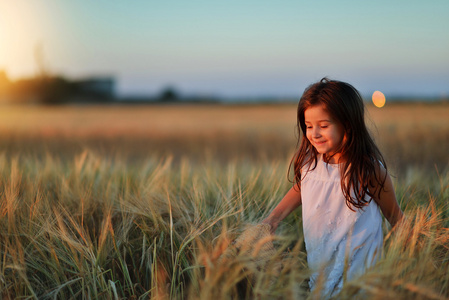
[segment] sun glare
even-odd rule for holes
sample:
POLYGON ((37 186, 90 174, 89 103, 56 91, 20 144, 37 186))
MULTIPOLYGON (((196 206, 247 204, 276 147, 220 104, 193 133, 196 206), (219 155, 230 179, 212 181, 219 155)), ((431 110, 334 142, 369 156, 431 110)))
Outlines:
POLYGON ((36 43, 41 39, 46 38, 45 30, 42 26, 41 15, 37 9, 38 4, 29 4, 25 1, 0 1, 0 71, 3 70, 7 71, 10 78, 16 78, 25 76, 29 76, 35 73, 36 67, 36 62, 33 53, 36 43))
POLYGON ((385 105, 386 99, 383 93, 379 91, 375 91, 372 96, 372 100, 374 105, 379 108, 383 107, 385 105))

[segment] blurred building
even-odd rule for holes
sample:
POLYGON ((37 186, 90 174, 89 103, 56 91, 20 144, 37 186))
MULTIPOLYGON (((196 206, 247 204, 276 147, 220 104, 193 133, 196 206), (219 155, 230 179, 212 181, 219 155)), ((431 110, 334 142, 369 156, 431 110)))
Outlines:
POLYGON ((91 99, 106 100, 110 100, 115 98, 115 82, 114 78, 110 77, 103 77, 99 78, 95 77, 91 77, 93 78, 84 79, 73 82, 75 92, 75 96, 80 97, 86 97, 91 99))

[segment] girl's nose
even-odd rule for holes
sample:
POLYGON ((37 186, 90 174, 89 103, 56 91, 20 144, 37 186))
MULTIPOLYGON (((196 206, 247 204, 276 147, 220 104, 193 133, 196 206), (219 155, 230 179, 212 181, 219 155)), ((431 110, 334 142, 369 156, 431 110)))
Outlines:
POLYGON ((317 128, 315 127, 312 132, 312 135, 314 138, 319 137, 321 136, 319 128, 317 128))

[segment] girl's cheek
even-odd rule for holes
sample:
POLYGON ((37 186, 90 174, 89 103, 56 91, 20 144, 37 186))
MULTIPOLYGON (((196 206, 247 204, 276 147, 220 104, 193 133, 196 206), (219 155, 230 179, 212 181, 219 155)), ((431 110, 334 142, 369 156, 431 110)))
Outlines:
POLYGON ((310 143, 312 142, 311 139, 311 135, 309 132, 306 136, 306 137, 310 143))

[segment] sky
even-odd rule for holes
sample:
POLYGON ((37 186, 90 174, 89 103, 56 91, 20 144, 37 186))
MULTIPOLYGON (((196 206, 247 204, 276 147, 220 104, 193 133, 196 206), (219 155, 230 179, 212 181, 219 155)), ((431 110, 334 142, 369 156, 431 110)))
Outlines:
POLYGON ((211 1, 95 0, 62 1, 58 0, 0 0, 0 67, 13 79, 37 75, 36 52, 40 54, 47 72, 76 79, 87 76, 114 76, 117 81, 117 93, 122 96, 154 94, 171 85, 183 95, 215 95, 221 97, 298 97, 308 85, 326 76, 351 83, 365 96, 379 89, 387 96, 449 97, 449 0, 417 1, 413 0, 377 1, 342 0, 338 1, 303 1, 299 0, 255 1, 211 1))

